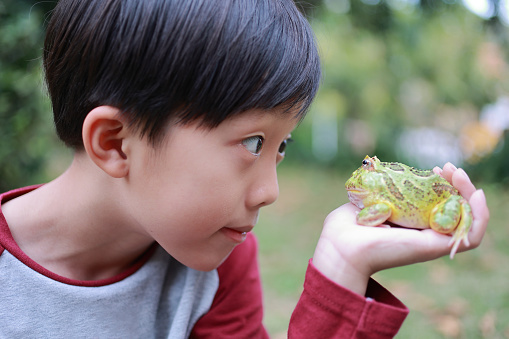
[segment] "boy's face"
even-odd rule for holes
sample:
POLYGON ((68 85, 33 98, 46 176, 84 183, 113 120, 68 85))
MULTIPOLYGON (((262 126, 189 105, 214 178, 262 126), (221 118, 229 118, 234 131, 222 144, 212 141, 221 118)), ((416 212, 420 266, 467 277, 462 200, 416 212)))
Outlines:
POLYGON ((127 209, 138 228, 145 232, 174 257, 185 265, 200 270, 210 270, 216 268, 245 237, 245 232, 251 231, 257 221, 259 209, 274 202, 278 196, 276 166, 283 159, 285 143, 297 122, 291 113, 283 115, 256 111, 251 111, 224 121, 215 129, 200 128, 197 123, 180 126, 172 126, 168 129, 166 138, 162 146, 155 150, 144 141, 134 145, 129 176, 129 197, 127 209))

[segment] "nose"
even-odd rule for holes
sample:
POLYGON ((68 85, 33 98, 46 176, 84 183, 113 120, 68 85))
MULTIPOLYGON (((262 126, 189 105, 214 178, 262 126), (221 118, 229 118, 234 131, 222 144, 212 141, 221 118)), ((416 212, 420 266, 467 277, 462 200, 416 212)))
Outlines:
POLYGON ((266 166, 270 168, 257 172, 255 177, 250 188, 247 203, 250 207, 257 207, 257 208, 272 204, 276 201, 279 195, 279 190, 276 167, 275 164, 271 166, 266 166))

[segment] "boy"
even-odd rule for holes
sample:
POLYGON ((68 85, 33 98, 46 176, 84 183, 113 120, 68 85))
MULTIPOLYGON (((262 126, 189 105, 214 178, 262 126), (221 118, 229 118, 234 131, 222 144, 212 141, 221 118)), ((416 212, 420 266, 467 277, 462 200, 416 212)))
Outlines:
MULTIPOLYGON (((46 185, 24 188, 1 195, 0 234, 0 296, 4 306, 0 311, 0 333, 2 337, 178 338, 267 338, 263 327, 260 284, 256 258, 256 241, 252 233, 260 208, 274 202, 278 195, 276 165, 282 160, 289 135, 308 108, 316 92, 320 76, 319 58, 310 28, 291 0, 89 0, 61 0, 52 14, 44 46, 44 68, 58 136, 75 151, 73 162, 65 173, 46 185)), ((448 253, 449 237, 430 231, 361 227, 355 224, 356 207, 348 203, 331 213, 325 221, 323 232, 306 275, 303 294, 292 316, 288 335, 293 338, 387 338, 395 335, 408 311, 401 303, 369 277, 375 272, 386 268, 434 259, 448 253)), ((464 172, 447 164, 441 172, 472 204, 474 223, 469 237, 471 248, 478 247, 488 223, 488 211, 482 191, 476 191, 464 172)))

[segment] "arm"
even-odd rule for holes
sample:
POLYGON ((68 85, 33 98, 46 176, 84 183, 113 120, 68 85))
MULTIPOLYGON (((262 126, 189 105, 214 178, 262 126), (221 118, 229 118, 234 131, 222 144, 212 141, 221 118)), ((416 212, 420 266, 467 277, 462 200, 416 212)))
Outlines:
MULTIPOLYGON (((385 269, 434 259, 449 253, 450 236, 440 234, 429 229, 420 231, 402 228, 366 227, 357 225, 355 218, 359 209, 352 204, 346 204, 335 210, 326 218, 321 236, 314 255, 313 262, 308 269, 304 291, 293 315, 289 334, 289 338, 307 338, 313 332, 307 331, 306 324, 313 327, 314 337, 327 338, 341 337, 356 338, 391 338, 397 333, 408 311, 388 292, 369 277, 376 272, 385 269), (324 283, 324 277, 330 280, 324 283), (330 312, 322 312, 325 308, 330 312)), ((461 245, 458 251, 465 251, 477 247, 483 238, 489 219, 489 213, 484 194, 481 190, 477 191, 464 171, 456 169, 452 164, 446 164, 443 170, 435 167, 435 172, 441 175, 455 186, 471 206, 474 220, 469 236, 470 246, 461 245)))
POLYGON ((374 280, 369 280, 365 297, 338 285, 321 274, 310 261, 304 285, 304 290, 292 316, 288 335, 290 339, 321 338, 357 338, 362 337, 376 339, 391 338, 395 336, 408 313, 408 309, 397 299, 374 280))

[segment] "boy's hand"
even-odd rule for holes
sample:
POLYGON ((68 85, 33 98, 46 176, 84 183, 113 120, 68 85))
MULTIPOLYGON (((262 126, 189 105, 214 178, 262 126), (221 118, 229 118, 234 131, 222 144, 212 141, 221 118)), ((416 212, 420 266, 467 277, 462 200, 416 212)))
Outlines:
MULTIPOLYGON (((450 253, 449 243, 451 236, 440 234, 430 229, 420 230, 408 229, 383 225, 376 227, 359 226, 356 222, 356 215, 360 209, 349 203, 340 207, 329 214, 324 223, 324 227, 313 258, 313 263, 322 273, 335 282, 364 296, 369 276, 381 270, 435 259, 450 253)), ((464 251, 475 248, 480 244, 485 233, 489 218, 489 212, 483 190, 476 190, 465 172, 448 163, 441 169, 437 167, 433 170, 442 176, 452 184, 469 203, 472 209, 473 219, 473 224, 468 236, 471 246, 460 245, 458 252, 464 251)))

